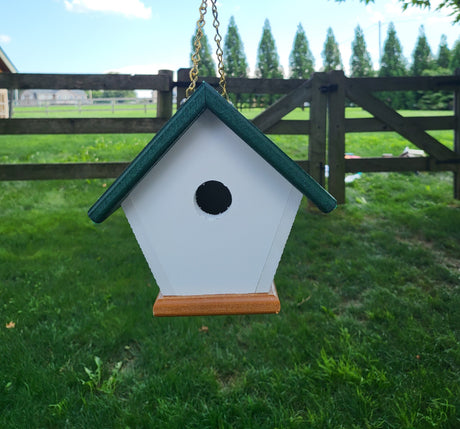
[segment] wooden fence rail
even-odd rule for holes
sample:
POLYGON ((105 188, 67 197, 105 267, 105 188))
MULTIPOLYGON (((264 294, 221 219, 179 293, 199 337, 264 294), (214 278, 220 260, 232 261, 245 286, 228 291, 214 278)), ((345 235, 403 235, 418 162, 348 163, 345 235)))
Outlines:
MULTIPOLYGON (((419 171, 452 171, 454 175, 454 196, 460 199, 460 73, 450 76, 386 78, 348 78, 340 71, 326 73, 315 73, 310 80, 229 78, 227 84, 228 92, 238 94, 286 94, 253 120, 254 124, 267 134, 309 135, 309 159, 297 162, 323 185, 327 184, 329 190, 341 204, 345 202, 345 174, 350 172, 419 171), (375 158, 345 159, 346 133, 385 132, 396 132, 430 155, 422 158, 375 158), (452 91, 454 95, 454 115, 426 117, 403 117, 376 97, 374 92, 385 91, 452 91), (350 119, 345 117, 345 107, 347 98, 368 111, 374 117, 368 118, 350 119), (453 150, 449 149, 425 131, 430 130, 454 130, 453 150), (310 103, 310 120, 282 120, 284 116, 306 102, 310 103), (326 164, 330 165, 328 181, 325 176, 326 164)), ((91 134, 114 133, 156 133, 173 114, 173 91, 175 91, 178 105, 185 96, 185 91, 189 84, 189 69, 180 69, 174 82, 172 71, 162 70, 156 75, 122 75, 0 74, 0 88, 12 89, 112 89, 123 90, 148 89, 157 91, 157 113, 155 118, 82 118, 0 119, 0 135, 27 134, 91 134)), ((0 180, 21 180, 103 178, 117 177, 126 166, 126 162, 31 164, 0 164, 0 180)), ((201 78, 213 86, 218 86, 218 77, 201 78)))
POLYGON ((96 75, 86 74, 40 74, 18 73, 2 73, 0 76, 0 88, 15 89, 67 89, 98 90, 124 90, 147 89, 166 91, 171 90, 171 82, 168 75, 159 74, 157 75, 137 75, 115 74, 100 74, 96 75))
POLYGON ((131 133, 155 133, 159 131, 166 121, 166 119, 160 118, 31 118, 24 119, 18 119, 0 120, 0 134, 78 134, 131 133))

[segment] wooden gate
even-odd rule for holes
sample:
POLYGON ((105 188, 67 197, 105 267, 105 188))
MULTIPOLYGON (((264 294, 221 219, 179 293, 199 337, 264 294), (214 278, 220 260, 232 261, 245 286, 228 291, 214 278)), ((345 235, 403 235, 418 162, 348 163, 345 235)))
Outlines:
POLYGON ((423 171, 452 171, 454 175, 454 197, 460 200, 460 72, 453 76, 385 78, 346 78, 342 72, 331 72, 329 76, 329 87, 334 91, 328 96, 329 118, 328 161, 330 166, 329 189, 341 204, 345 202, 345 185, 344 176, 346 172, 423 171), (415 158, 375 158, 345 159, 345 133, 350 132, 380 132, 394 131, 427 153, 429 157, 415 158), (385 91, 450 91, 454 92, 454 115, 426 117, 404 117, 375 96, 374 92, 385 91), (345 98, 347 98, 371 114, 374 118, 362 119, 345 119, 345 98), (445 130, 450 129, 454 131, 453 151, 428 134, 426 130, 445 130))

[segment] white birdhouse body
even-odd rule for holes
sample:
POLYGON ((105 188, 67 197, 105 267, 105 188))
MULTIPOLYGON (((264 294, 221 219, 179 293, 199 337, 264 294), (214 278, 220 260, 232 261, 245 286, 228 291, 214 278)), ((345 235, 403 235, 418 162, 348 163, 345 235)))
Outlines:
POLYGON ((269 292, 285 244, 302 196, 298 190, 210 111, 206 110, 178 140, 160 161, 132 190, 121 204, 163 295, 191 295, 269 292), (209 208, 200 206, 199 187, 208 182, 217 182, 217 192, 224 192, 229 200, 218 214, 208 213, 209 208))
POLYGON ((121 205, 161 291, 153 308, 156 315, 177 315, 267 313, 279 312, 279 300, 272 282, 303 193, 326 213, 336 207, 336 201, 315 181, 249 121, 207 84, 203 83, 93 206, 88 213, 93 222, 102 222, 121 205))

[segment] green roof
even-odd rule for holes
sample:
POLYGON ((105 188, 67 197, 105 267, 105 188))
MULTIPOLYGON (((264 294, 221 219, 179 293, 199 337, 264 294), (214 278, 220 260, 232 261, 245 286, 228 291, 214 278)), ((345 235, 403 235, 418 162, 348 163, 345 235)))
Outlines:
POLYGON ((134 187, 163 156, 174 144, 180 137, 206 109, 210 110, 224 123, 294 186, 315 204, 324 212, 331 212, 336 206, 336 200, 320 185, 281 150, 263 133, 207 83, 202 83, 194 93, 157 134, 91 208, 88 213, 89 217, 95 222, 102 222, 118 208, 123 200, 134 187))

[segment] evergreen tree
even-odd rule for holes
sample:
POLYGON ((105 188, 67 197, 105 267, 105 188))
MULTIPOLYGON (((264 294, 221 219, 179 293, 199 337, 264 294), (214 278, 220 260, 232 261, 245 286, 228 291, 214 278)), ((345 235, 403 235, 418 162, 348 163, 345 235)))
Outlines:
MULTIPOLYGON (((199 76, 216 76, 216 68, 215 63, 212 57, 210 44, 206 35, 203 29, 203 34, 200 41, 201 43, 201 49, 199 53, 200 59, 199 66, 199 76)), ((191 40, 192 52, 192 56, 195 51, 194 41, 196 36, 194 35, 191 40)), ((190 60, 190 65, 193 66, 193 62, 194 61, 190 60)))
POLYGON ((440 44, 438 49, 437 62, 438 67, 440 67, 444 69, 449 69, 450 63, 451 53, 448 47, 447 43, 447 39, 446 35, 443 34, 441 37, 440 44))
MULTIPOLYGON (((383 52, 379 73, 379 77, 393 77, 404 76, 407 74, 406 69, 406 61, 402 52, 402 47, 396 33, 396 30, 393 23, 390 23, 388 28, 387 37, 384 43, 383 52)), ((410 107, 412 104, 410 93, 395 92, 384 92, 379 95, 382 99, 389 103, 392 108, 399 108, 410 107)))
POLYGON ((230 20, 226 35, 224 41, 224 46, 223 51, 225 63, 225 71, 227 76, 232 77, 247 77, 248 67, 247 59, 245 55, 243 43, 237 28, 233 15, 230 20))
POLYGON ((430 47, 427 40, 425 33, 424 26, 422 25, 419 30, 419 34, 413 54, 413 60, 412 64, 411 71, 414 76, 421 76, 424 70, 430 69, 433 65, 433 59, 430 47))
POLYGON ((384 43, 383 52, 379 73, 379 77, 402 76, 406 75, 406 61, 402 52, 402 46, 397 36, 395 28, 393 23, 390 23, 388 29, 387 37, 384 43))
POLYGON ((334 36, 333 31, 330 26, 327 31, 327 35, 322 54, 323 60, 323 65, 324 71, 338 70, 343 68, 340 52, 339 48, 334 36))
MULTIPOLYGON (((424 27, 422 24, 419 29, 419 34, 413 54, 413 60, 411 70, 412 75, 417 76, 421 76, 427 71, 432 69, 434 65, 431 50, 426 37, 424 27)), ((424 108, 422 99, 425 93, 421 91, 417 91, 413 93, 414 103, 416 107, 420 109, 424 108)))
POLYGON ((450 67, 451 71, 455 73, 456 69, 460 69, 460 39, 458 39, 455 43, 453 48, 451 52, 450 67))
POLYGON ((304 30, 301 24, 299 23, 295 37, 292 50, 290 55, 289 62, 291 73, 290 77, 300 79, 309 79, 314 71, 314 58, 312 53, 310 50, 308 41, 304 30))
MULTIPOLYGON (((243 43, 241 39, 233 15, 230 20, 226 35, 224 41, 224 48, 223 48, 225 72, 228 77, 247 77, 248 71, 248 65, 244 49, 243 43)), ((243 94, 231 94, 230 97, 233 103, 237 106, 242 103, 243 99, 246 98, 243 94)))
MULTIPOLYGON (((271 28, 268 19, 266 19, 264 24, 262 36, 258 48, 256 72, 256 76, 260 78, 283 78, 283 72, 279 61, 279 57, 276 46, 275 41, 271 32, 271 28)), ((268 103, 271 104, 275 100, 272 94, 269 96, 268 103)), ((266 104, 264 99, 262 99, 262 104, 266 104)))
POLYGON ((281 66, 280 67, 279 57, 276 46, 275 41, 271 32, 271 28, 268 19, 266 19, 264 24, 262 36, 258 48, 256 72, 257 77, 262 78, 282 78, 283 74, 281 66))
POLYGON ((350 60, 351 70, 351 77, 365 77, 372 76, 373 74, 372 64, 371 57, 367 49, 363 31, 359 25, 355 28, 355 38, 352 44, 352 55, 350 60))

